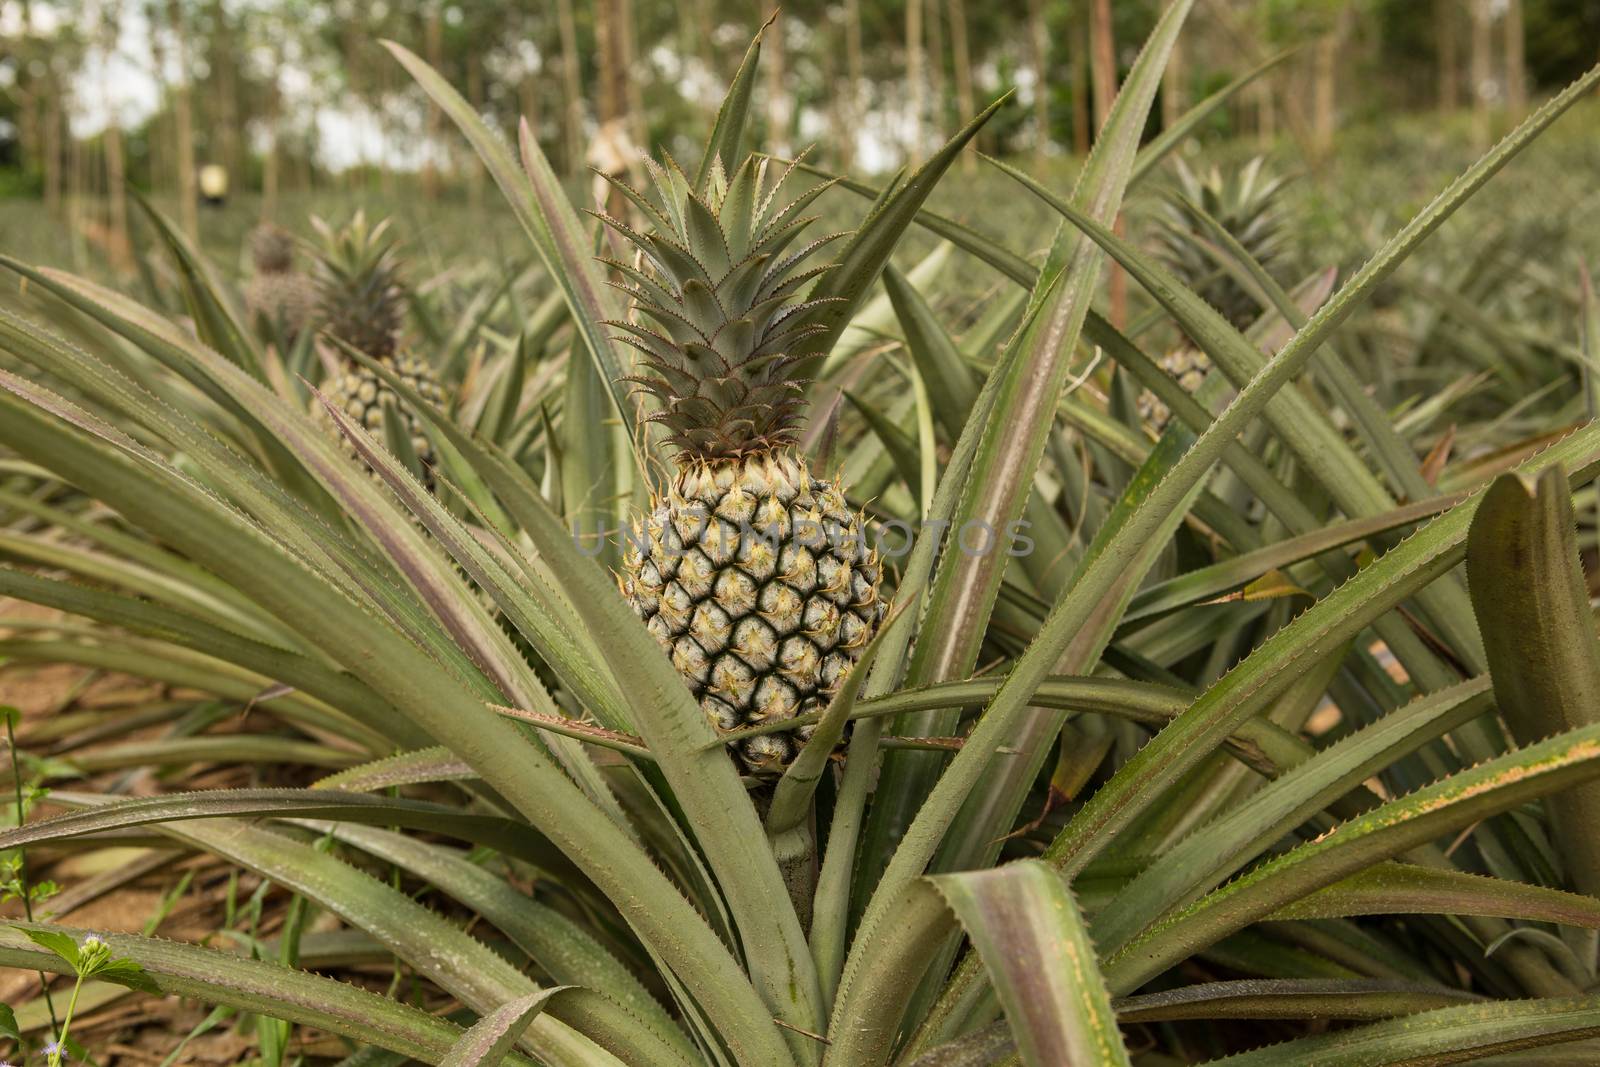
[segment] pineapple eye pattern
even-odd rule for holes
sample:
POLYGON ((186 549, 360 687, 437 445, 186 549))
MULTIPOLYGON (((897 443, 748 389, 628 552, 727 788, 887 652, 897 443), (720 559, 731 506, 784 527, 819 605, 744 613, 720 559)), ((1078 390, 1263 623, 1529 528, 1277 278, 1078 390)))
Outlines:
MULTIPOLYGON (((681 478, 674 502, 661 502, 628 536, 624 593, 670 657, 712 722, 723 730, 782 720, 823 709, 877 626, 885 608, 878 595, 881 570, 876 554, 866 544, 858 517, 847 510, 836 483, 813 476, 798 459, 785 455, 762 465, 760 489, 735 478, 681 478), (703 519, 730 513, 729 496, 757 497, 756 514, 769 517, 780 511, 783 521, 764 523, 765 534, 744 523, 732 528, 737 551, 728 551, 729 523, 703 519), (692 538, 651 538, 644 532, 655 527, 687 531, 692 538), (779 544, 778 529, 791 531, 779 544)), ((734 745, 734 755, 747 773, 763 778, 778 774, 792 761, 808 730, 751 737, 734 745)))

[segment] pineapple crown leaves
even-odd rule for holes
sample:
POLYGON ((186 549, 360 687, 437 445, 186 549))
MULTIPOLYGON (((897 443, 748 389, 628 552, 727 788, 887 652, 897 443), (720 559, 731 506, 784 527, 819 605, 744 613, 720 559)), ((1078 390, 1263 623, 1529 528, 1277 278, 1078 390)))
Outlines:
POLYGON ((276 274, 289 272, 293 265, 295 239, 287 230, 270 223, 262 223, 251 232, 248 242, 249 251, 256 271, 262 274, 276 274))
POLYGON ((649 195, 610 175, 602 175, 648 223, 644 232, 604 212, 591 213, 635 248, 635 264, 601 258, 619 276, 610 283, 632 298, 637 320, 606 323, 623 333, 617 339, 641 353, 641 374, 625 378, 661 401, 651 419, 669 428, 671 442, 690 458, 725 459, 792 445, 804 405, 801 384, 793 375, 802 341, 824 331, 807 313, 837 298, 805 300, 802 293, 832 265, 800 269, 809 258, 845 233, 828 234, 794 247, 814 219, 802 213, 831 183, 818 184, 786 201, 779 197, 795 163, 778 170, 765 157, 749 156, 730 177, 716 159, 699 191, 669 155, 663 163, 645 160, 653 185, 649 195))
POLYGON ((390 232, 391 220, 386 218, 369 225, 364 212, 358 210, 346 224, 337 228, 313 215, 311 222, 318 235, 315 273, 321 308, 329 334, 378 359, 393 356, 403 320, 403 288, 398 276, 399 260, 398 243, 390 232))
POLYGON ((1280 195, 1289 177, 1268 173, 1263 157, 1256 157, 1241 166, 1226 171, 1216 166, 1198 174, 1180 160, 1176 166, 1177 186, 1164 196, 1154 238, 1158 254, 1186 284, 1240 328, 1247 326, 1261 312, 1257 301, 1206 251, 1211 239, 1200 211, 1218 221, 1268 272, 1277 273, 1289 235, 1285 206, 1280 195))

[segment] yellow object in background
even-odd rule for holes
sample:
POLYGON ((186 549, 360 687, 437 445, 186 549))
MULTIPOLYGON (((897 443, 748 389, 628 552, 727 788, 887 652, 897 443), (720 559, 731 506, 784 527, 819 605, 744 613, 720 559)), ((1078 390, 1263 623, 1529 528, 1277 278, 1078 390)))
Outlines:
POLYGON ((227 198, 229 177, 225 168, 217 164, 207 164, 200 168, 198 175, 198 185, 202 197, 207 203, 220 204, 227 198))

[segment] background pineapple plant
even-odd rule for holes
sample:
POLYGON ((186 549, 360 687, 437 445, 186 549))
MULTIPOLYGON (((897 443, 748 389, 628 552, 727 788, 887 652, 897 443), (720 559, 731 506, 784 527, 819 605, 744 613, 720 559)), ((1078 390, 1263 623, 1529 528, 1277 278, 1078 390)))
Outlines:
MULTIPOLYGON (((1174 275, 1224 316, 1235 327, 1244 331, 1262 312, 1260 301, 1223 265, 1228 259, 1210 252, 1217 245, 1206 215, 1237 241, 1262 268, 1282 282, 1289 265, 1287 239, 1292 230, 1282 194, 1287 178, 1272 174, 1259 155, 1236 167, 1213 166, 1198 174, 1179 159, 1174 167, 1178 186, 1162 199, 1151 239, 1157 253, 1174 275)), ((1197 391, 1212 367, 1210 359, 1190 337, 1181 336, 1179 342, 1163 354, 1160 366, 1192 395, 1197 391)), ((1140 415, 1158 434, 1164 430, 1172 413, 1151 391, 1143 390, 1137 403, 1140 415)))
POLYGON ((254 273, 247 283, 244 292, 247 310, 273 329, 279 330, 285 343, 292 346, 300 335, 313 324, 318 311, 319 295, 316 285, 309 277, 295 268, 295 239, 289 232, 272 224, 263 224, 251 231, 248 245, 254 273))
MULTIPOLYGON (((140 965, 84 992, 97 1004, 151 989, 249 1013, 247 1048, 271 1065, 314 1054, 290 1023, 341 1036, 346 1066, 393 1059, 655 1067, 853 1067, 949 1063, 1156 1067, 1596 1061, 1595 898, 1570 891, 1594 872, 1595 839, 1544 818, 1543 803, 1600 779, 1600 728, 1586 720, 1600 660, 1565 503, 1600 470, 1600 427, 1519 439, 1463 460, 1436 457, 1383 418, 1334 419, 1349 401, 1303 370, 1422 241, 1600 77, 1592 72, 1441 193, 1269 358, 1110 227, 1160 153, 1138 143, 1188 2, 1179 0, 1152 31, 1071 197, 1025 182, 1064 220, 1042 267, 926 211, 927 195, 989 112, 889 191, 864 221, 786 314, 811 378, 681 374, 645 413, 632 406, 628 379, 752 349, 661 323, 718 287, 674 254, 685 236, 743 224, 729 206, 755 57, 742 67, 700 167, 643 210, 649 253, 630 281, 657 310, 643 361, 613 339, 625 314, 537 143, 524 143, 522 170, 476 109, 410 52, 395 54, 475 144, 531 239, 561 305, 563 353, 510 377, 515 450, 456 425, 383 361, 373 373, 454 447, 450 493, 428 495, 339 408, 332 415, 355 460, 310 419, 278 352, 257 345, 192 269, 191 329, 65 274, 2 260, 29 283, 0 319, 0 440, 22 461, 4 460, 1 593, 74 614, 70 624, 16 622, 0 649, 9 662, 71 662, 140 672, 184 687, 150 707, 73 711, 20 740, 42 750, 80 724, 92 741, 22 770, 58 787, 0 841, 51 865, 62 848, 120 851, 159 833, 158 867, 193 853, 215 877, 244 867, 267 887, 230 913, 242 953, 130 934, 106 934, 111 953, 140 965), (835 704, 854 724, 842 761, 808 744, 764 792, 746 789, 744 763, 602 567, 571 543, 571 462, 605 466, 623 492, 645 485, 657 452, 645 419, 672 413, 729 483, 716 502, 738 514, 756 474, 722 424, 686 413, 762 385, 819 405, 843 388, 879 419, 840 418, 835 454, 876 521, 920 522, 917 547, 883 580, 908 607, 879 639, 872 672, 835 704), (1115 257, 1171 323, 1225 365, 1257 360, 1250 382, 1217 415, 1179 409, 1196 436, 1153 444, 1066 381, 1086 338, 1132 362, 1139 343, 1088 317, 1104 255, 1115 257), (924 263, 884 274, 892 308, 869 297, 899 239, 918 219, 1003 275, 1014 314, 956 340, 945 330, 924 263), (969 522, 1001 528, 1036 498, 1030 518, 1066 527, 1064 567, 955 550, 969 522), (123 771, 184 762, 234 768, 241 787, 127 796, 123 771), (809 930, 782 870, 799 838, 816 847, 809 930), (524 634, 542 670, 518 656, 457 568, 524 634), (1232 442, 1255 425, 1296 461, 1268 466, 1232 442), (1197 565, 1167 550, 1185 523, 1210 532, 1197 565), (371 988, 318 977, 352 960, 371 988), (839 339, 848 325, 885 343, 851 352, 839 339), (577 430, 606 420, 620 427, 576 450, 577 430), (1328 729, 1301 728, 1325 704, 1340 714, 1328 729), (167 732, 118 745, 137 721, 167 732)), ((0 932, 0 966, 71 974, 92 923, 73 900, 0 932)), ((713 558, 695 511, 697 462, 644 519, 713 558)), ((488 334, 543 332, 510 312, 488 334)))
MULTIPOLYGON (((431 404, 444 404, 445 396, 428 362, 408 349, 404 342, 406 295, 399 276, 400 258, 387 218, 370 225, 360 210, 346 224, 336 229, 320 219, 312 219, 321 241, 315 265, 323 330, 331 337, 394 370, 401 380, 431 404)), ((393 431, 405 439, 418 462, 425 481, 431 482, 435 453, 419 418, 400 403, 398 395, 370 368, 353 359, 342 349, 335 345, 329 355, 335 368, 324 390, 330 402, 379 439, 389 439, 391 431, 385 426, 386 406, 397 412, 404 426, 393 431)))
MULTIPOLYGON (((627 190, 652 227, 643 235, 616 219, 605 220, 636 249, 645 270, 613 262, 642 321, 614 323, 644 358, 638 383, 660 403, 652 419, 668 430, 679 470, 627 540, 622 591, 669 656, 714 724, 727 731, 822 710, 864 648, 882 613, 879 563, 839 483, 815 475, 795 449, 805 397, 795 377, 808 341, 827 328, 804 320, 806 287, 823 271, 800 269, 833 238, 813 241, 786 255, 812 221, 801 214, 823 185, 784 201, 780 196, 793 165, 768 182, 768 160, 749 157, 728 178, 718 159, 700 190, 673 164, 653 166, 654 200, 627 190)), ((793 734, 763 734, 736 744, 743 764, 753 775, 779 775, 814 726, 793 734)))

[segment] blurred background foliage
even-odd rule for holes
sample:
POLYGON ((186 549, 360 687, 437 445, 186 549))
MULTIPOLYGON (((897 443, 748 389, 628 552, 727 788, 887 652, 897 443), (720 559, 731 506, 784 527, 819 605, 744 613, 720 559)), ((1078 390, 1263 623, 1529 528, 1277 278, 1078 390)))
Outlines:
MULTIPOLYGON (((681 155, 702 131, 755 26, 776 17, 757 105, 761 142, 775 153, 814 145, 813 161, 831 169, 880 174, 922 157, 965 117, 1008 89, 1017 94, 981 134, 979 148, 994 155, 1030 157, 1036 168, 1069 167, 1091 144, 1107 89, 1131 65, 1161 6, 1156 0, 795 0, 778 8, 765 0, 573 0, 511 5, 479 0, 4 0, 0 5, 0 228, 12 252, 81 269, 131 271, 125 186, 152 195, 209 245, 231 250, 256 216, 295 222, 359 192, 444 235, 477 236, 449 213, 499 209, 474 158, 377 44, 391 38, 425 57, 508 137, 524 117, 557 167, 577 184, 589 163, 615 170, 657 146, 681 155), (210 164, 227 173, 233 212, 197 211, 198 173, 210 164)), ((1589 0, 1207 0, 1166 75, 1151 130, 1268 56, 1290 47, 1296 54, 1211 118, 1203 142, 1284 153, 1316 174, 1353 154, 1375 169, 1364 198, 1384 213, 1404 213, 1413 187, 1425 191, 1528 109, 1528 100, 1568 82, 1595 60, 1600 7, 1589 0)), ((1042 210, 996 181, 994 197, 971 197, 977 164, 969 158, 961 180, 945 189, 946 207, 965 218, 981 202, 987 226, 1017 235, 1036 231, 1042 210)), ((1583 122, 1568 142, 1593 140, 1583 122)))

